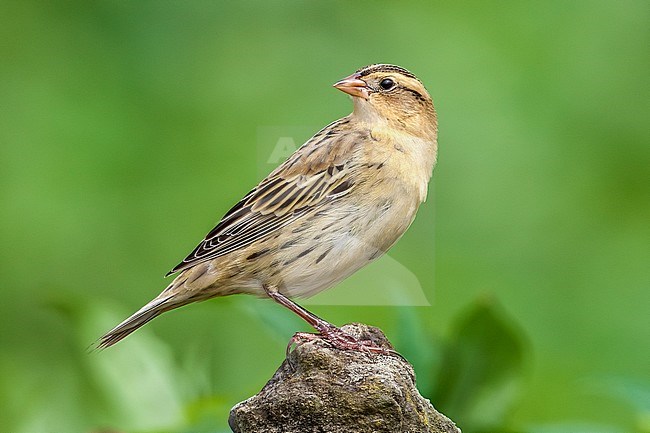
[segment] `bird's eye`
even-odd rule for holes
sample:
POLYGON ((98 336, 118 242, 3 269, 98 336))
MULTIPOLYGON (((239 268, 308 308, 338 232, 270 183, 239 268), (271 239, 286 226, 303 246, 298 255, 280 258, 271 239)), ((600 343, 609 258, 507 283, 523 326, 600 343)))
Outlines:
POLYGON ((385 78, 379 84, 381 88, 385 90, 389 90, 393 88, 395 86, 395 82, 391 79, 389 78, 385 78))

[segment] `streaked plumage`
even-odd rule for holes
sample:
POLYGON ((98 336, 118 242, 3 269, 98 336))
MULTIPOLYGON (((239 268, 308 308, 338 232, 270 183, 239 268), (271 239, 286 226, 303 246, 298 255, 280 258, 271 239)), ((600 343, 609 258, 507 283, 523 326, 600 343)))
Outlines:
MULTIPOLYGON (((431 98, 419 80, 403 68, 392 65, 370 65, 334 85, 353 96, 354 110, 352 114, 329 124, 310 139, 231 209, 197 247, 168 274, 180 273, 159 296, 101 338, 100 347, 110 346, 161 313, 195 301, 238 293, 268 296, 302 315, 288 298, 309 296, 332 286, 383 254, 401 237, 413 220, 419 206, 425 199, 437 152, 437 121, 431 98)), ((334 327, 317 318, 328 330, 318 329, 321 333, 329 333, 334 327)))

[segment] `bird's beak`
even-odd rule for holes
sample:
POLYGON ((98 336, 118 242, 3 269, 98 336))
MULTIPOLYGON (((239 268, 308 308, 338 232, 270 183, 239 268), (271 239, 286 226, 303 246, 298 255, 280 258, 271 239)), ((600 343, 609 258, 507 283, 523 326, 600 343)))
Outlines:
POLYGON ((368 101, 369 97, 368 88, 366 82, 358 78, 357 74, 353 74, 335 83, 333 86, 334 87, 354 97, 361 97, 368 101))

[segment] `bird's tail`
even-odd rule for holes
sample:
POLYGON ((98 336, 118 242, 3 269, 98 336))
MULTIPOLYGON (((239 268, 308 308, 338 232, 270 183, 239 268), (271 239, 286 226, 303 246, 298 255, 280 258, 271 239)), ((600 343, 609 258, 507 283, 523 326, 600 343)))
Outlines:
POLYGON ((100 349, 106 348, 115 344, 153 319, 164 312, 168 311, 178 306, 178 304, 172 301, 172 296, 158 297, 154 299, 128 318, 101 337, 98 342, 96 347, 100 349))

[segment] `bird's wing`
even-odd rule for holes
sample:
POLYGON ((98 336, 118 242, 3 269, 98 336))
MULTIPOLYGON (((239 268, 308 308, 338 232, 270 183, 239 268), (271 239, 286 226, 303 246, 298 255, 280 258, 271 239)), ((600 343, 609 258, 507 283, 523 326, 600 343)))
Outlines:
POLYGON ((349 119, 343 118, 327 126, 303 145, 284 163, 275 170, 231 209, 226 214, 216 226, 187 257, 166 275, 169 275, 245 247, 259 240, 269 237, 276 231, 316 209, 328 201, 347 194, 353 185, 347 161, 351 150, 357 140, 345 131, 349 119))

